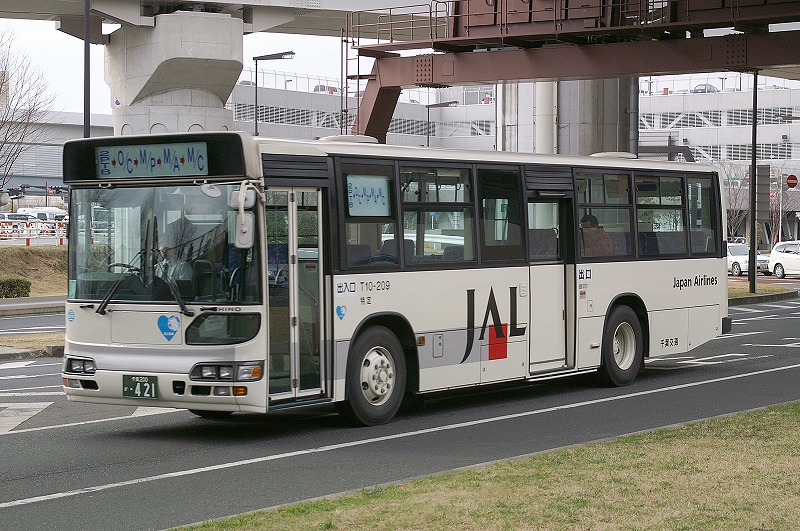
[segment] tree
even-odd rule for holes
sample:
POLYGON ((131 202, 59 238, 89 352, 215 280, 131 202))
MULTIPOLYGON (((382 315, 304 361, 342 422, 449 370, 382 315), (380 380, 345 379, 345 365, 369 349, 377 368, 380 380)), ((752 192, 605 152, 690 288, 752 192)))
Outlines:
POLYGON ((726 160, 717 162, 723 172, 724 188, 727 219, 727 233, 730 235, 736 235, 747 216, 749 211, 749 171, 745 165, 726 160))
POLYGON ((45 119, 54 101, 54 95, 50 92, 40 69, 32 65, 24 54, 15 50, 13 46, 15 34, 6 27, 0 34, 0 190, 4 190, 11 176, 12 167, 19 157, 37 143, 43 142, 46 128, 45 119))

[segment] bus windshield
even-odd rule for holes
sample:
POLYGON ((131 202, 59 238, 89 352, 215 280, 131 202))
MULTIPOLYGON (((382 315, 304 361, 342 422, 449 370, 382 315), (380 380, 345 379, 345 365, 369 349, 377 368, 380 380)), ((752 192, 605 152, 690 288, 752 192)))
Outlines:
POLYGON ((70 299, 142 302, 215 303, 261 303, 262 297, 259 282, 259 243, 246 250, 234 247, 237 209, 228 206, 228 198, 239 185, 216 185, 211 193, 204 193, 198 185, 170 185, 133 187, 74 189, 71 197, 69 235, 69 274, 68 295, 70 299))

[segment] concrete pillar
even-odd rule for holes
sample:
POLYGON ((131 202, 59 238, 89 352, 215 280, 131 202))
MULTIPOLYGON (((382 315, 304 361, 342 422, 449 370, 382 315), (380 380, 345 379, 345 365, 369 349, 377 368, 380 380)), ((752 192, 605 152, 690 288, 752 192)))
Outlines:
POLYGON ((629 124, 632 116, 628 113, 630 86, 628 78, 615 79, 567 81, 559 82, 558 139, 559 153, 573 155, 588 155, 599 152, 629 151, 629 124))
POLYGON ((534 148, 534 153, 553 154, 558 153, 558 82, 536 82, 534 90, 534 123, 535 127, 534 148))
POLYGON ((498 84, 497 97, 497 151, 531 152, 547 154, 587 155, 605 151, 630 151, 632 138, 631 119, 638 126, 638 117, 631 115, 631 86, 629 78, 616 79, 549 82, 506 82, 498 84))
POLYGON ((230 130, 233 126, 233 115, 224 106, 236 83, 243 66, 243 21, 226 14, 178 11, 173 13, 157 15, 153 28, 124 26, 113 33, 105 51, 105 79, 112 91, 112 112, 115 135, 213 130, 230 130))

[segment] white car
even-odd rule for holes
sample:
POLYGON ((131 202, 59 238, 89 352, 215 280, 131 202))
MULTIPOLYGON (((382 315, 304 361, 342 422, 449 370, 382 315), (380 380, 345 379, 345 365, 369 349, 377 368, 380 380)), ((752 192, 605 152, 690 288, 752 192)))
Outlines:
MULTIPOLYGON (((748 246, 744 244, 727 244, 727 261, 728 271, 731 275, 738 276, 745 274, 749 271, 749 255, 750 251, 748 246)), ((770 267, 770 263, 767 257, 762 255, 757 255, 757 260, 756 273, 762 273, 765 275, 771 275, 772 271, 770 267)))
POLYGON ((800 274, 800 241, 787 241, 785 242, 780 242, 774 246, 770 254, 769 261, 769 269, 779 278, 783 278, 788 274, 800 274))

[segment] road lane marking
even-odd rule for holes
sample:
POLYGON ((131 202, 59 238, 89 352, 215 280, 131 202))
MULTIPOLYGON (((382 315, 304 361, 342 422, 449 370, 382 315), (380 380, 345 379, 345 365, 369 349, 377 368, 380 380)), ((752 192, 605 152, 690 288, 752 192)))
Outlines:
POLYGON ((753 331, 751 332, 729 333, 712 338, 712 340, 726 339, 730 338, 734 338, 751 335, 760 334, 764 333, 764 331, 753 331))
POLYGON ((61 376, 61 373, 49 373, 45 374, 25 375, 18 375, 0 376, 0 381, 5 380, 26 379, 42 377, 61 376))
POLYGON ((24 368, 29 366, 35 363, 35 361, 19 361, 15 362, 11 362, 5 363, 0 364, 0 370, 11 369, 24 368))
POLYGON ((4 404, 0 403, 0 434, 9 432, 15 427, 36 415, 54 402, 35 402, 33 403, 12 403, 4 404))
POLYGON ((40 389, 48 389, 52 388, 63 389, 63 385, 57 385, 37 386, 33 387, 17 388, 5 389, 0 392, 0 398, 2 393, 11 392, 26 391, 30 391, 40 389))
POLYGON ((729 308, 729 312, 734 312, 755 313, 762 313, 766 311, 766 310, 742 307, 731 307, 733 308, 729 308))
POLYGON ((4 391, 0 392, 0 398, 15 397, 45 396, 66 396, 62 389, 61 391, 53 392, 6 392, 4 391))
MULTIPOLYGON (((72 497, 85 494, 168 479, 183 477, 290 458, 385 442, 486 424, 583 407, 700 386, 800 368, 800 364, 785 366, 676 385, 656 389, 556 406, 529 411, 423 429, 383 436, 270 455, 166 473, 127 480, 9 501, 0 503, 0 509, 72 497)), ((38 428, 8 433, 4 435, 34 431, 38 428)))

